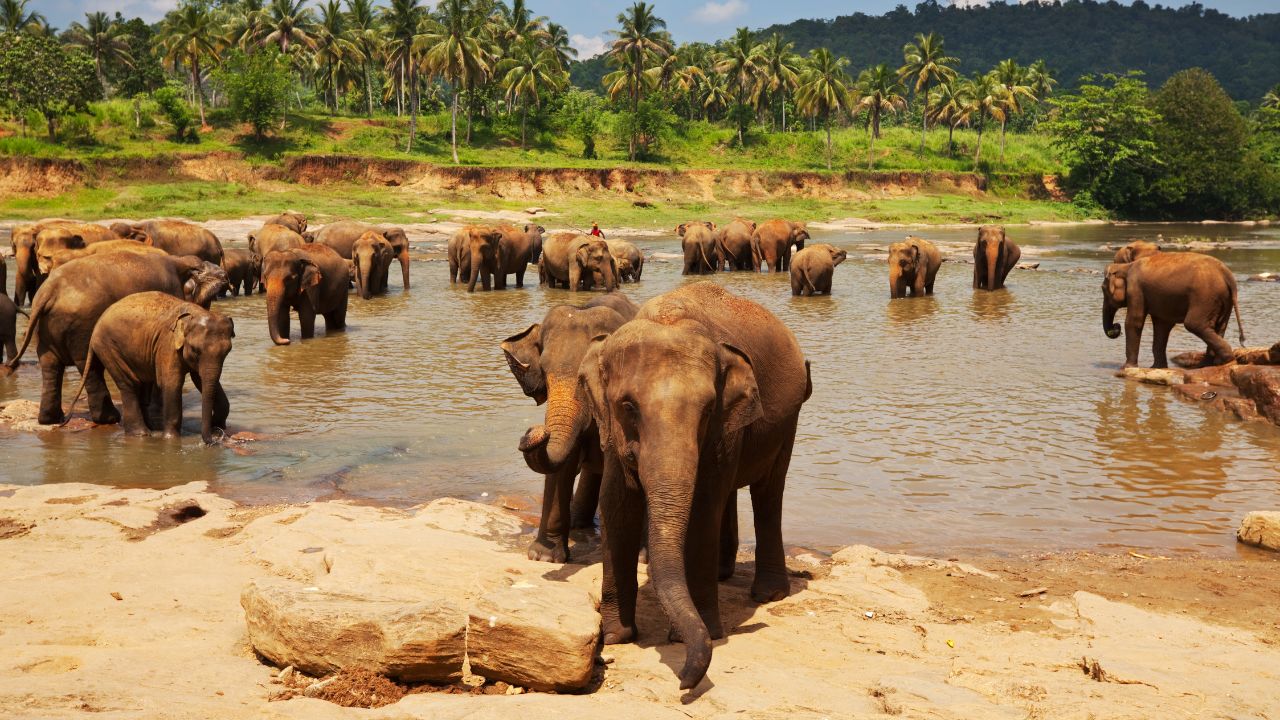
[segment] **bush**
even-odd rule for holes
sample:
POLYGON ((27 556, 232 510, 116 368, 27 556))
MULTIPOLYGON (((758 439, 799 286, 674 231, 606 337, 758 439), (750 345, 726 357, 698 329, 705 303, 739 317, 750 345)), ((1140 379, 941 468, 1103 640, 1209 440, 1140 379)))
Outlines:
POLYGON ((675 115, 659 100, 649 98, 640 103, 635 112, 623 111, 617 114, 613 130, 620 144, 625 148, 632 137, 636 139, 636 158, 640 160, 654 159, 663 142, 670 139, 671 131, 676 121, 675 115))
POLYGON ((195 120, 193 112, 182 96, 181 86, 170 84, 156 91, 152 96, 165 118, 173 128, 174 133, 173 137, 176 142, 198 142, 194 125, 195 120))
POLYGON ((247 55, 239 51, 233 52, 224 64, 214 75, 216 80, 221 83, 226 91, 230 109, 236 118, 251 125, 256 139, 263 139, 267 130, 283 117, 287 96, 292 85, 291 77, 279 53, 272 48, 247 55))
POLYGON ((604 101, 600 96, 592 92, 574 89, 564 95, 558 115, 558 124, 569 134, 579 139, 584 144, 583 158, 596 159, 595 140, 601 129, 604 101))

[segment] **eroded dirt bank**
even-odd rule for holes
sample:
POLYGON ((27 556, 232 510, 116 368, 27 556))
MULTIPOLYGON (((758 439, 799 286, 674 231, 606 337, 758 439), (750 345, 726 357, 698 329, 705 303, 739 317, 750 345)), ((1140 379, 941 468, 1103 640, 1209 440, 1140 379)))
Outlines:
MULTIPOLYGON (((1280 676, 1280 621, 1273 601, 1280 588, 1274 555, 1227 561, 1076 555, 1007 560, 979 566, 887 554, 859 545, 825 558, 804 552, 791 559, 794 595, 783 602, 757 607, 746 598, 751 562, 743 555, 736 578, 721 586, 722 608, 730 636, 718 644, 708 679, 691 694, 681 695, 673 673, 683 656, 681 647, 655 643, 667 633, 652 591, 641 590, 641 644, 606 648, 608 659, 586 694, 453 695, 438 693, 413 694, 377 710, 354 710, 306 697, 271 702, 284 688, 250 650, 240 596, 248 582, 304 580, 311 566, 340 574, 362 544, 415 513, 327 502, 301 506, 239 507, 196 483, 165 491, 111 489, 92 485, 0 486, 0 571, 7 582, 0 596, 0 717, 111 717, 395 718, 618 717, 665 718, 803 718, 832 717, 1033 718, 1270 717, 1280 676)), ((428 529, 463 546, 510 554, 510 572, 531 583, 564 582, 590 591, 598 585, 599 564, 530 567, 520 552, 519 524, 501 511, 454 500, 430 506, 428 529)), ((392 547, 374 570, 427 593, 445 585, 482 582, 465 562, 392 547)))
MULTIPOLYGON (((125 181, 200 180, 251 184, 278 181, 315 185, 347 183, 402 187, 424 193, 480 193, 508 199, 534 199, 564 195, 608 194, 643 201, 676 199, 712 201, 725 197, 743 198, 803 197, 830 200, 855 200, 923 192, 981 195, 987 190, 988 177, 974 173, 932 172, 855 172, 833 173, 737 170, 668 170, 664 169, 488 168, 440 166, 425 162, 343 156, 306 155, 289 158, 279 165, 251 165, 233 153, 218 152, 177 156, 91 161, 0 157, 0 194, 51 196, 82 186, 125 181)), ((1051 176, 1032 175, 1012 180, 1029 196, 1038 199, 1061 199, 1051 176)))

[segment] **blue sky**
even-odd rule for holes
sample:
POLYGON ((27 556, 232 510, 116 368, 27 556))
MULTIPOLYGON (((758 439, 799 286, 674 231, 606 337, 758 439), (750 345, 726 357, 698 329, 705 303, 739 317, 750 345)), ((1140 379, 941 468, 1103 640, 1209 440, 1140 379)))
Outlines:
MULTIPOLYGON (((902 0, 701 0, 654 0, 658 15, 667 21, 669 29, 677 41, 714 40, 728 36, 738 26, 761 27, 802 18, 828 18, 855 12, 882 13, 898 5, 902 0)), ((614 27, 617 14, 630 4, 632 0, 528 0, 535 13, 548 16, 568 29, 583 57, 593 54, 603 47, 607 31, 614 27)), ((119 11, 126 16, 139 16, 149 21, 157 20, 177 4, 177 0, 32 0, 30 7, 43 14, 57 27, 64 28, 72 22, 83 18, 85 11, 103 10, 110 14, 119 11)), ((1280 11, 1280 0, 1200 0, 1202 5, 1237 16, 1280 11)), ((1163 0, 1162 4, 1173 6, 1188 4, 1183 0, 1163 0)), ((915 0, 903 3, 913 8, 915 0)), ((1146 0, 1154 6, 1158 0, 1146 0)))

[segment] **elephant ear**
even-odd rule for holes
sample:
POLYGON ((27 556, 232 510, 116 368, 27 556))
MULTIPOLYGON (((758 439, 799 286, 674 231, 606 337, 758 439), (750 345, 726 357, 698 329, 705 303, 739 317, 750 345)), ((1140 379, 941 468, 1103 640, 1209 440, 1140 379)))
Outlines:
POLYGON ((545 379, 540 366, 540 357, 542 350, 542 325, 535 322, 525 330, 506 339, 500 345, 507 360, 510 370, 526 395, 534 399, 539 406, 546 401, 545 379))
POLYGON ((678 236, 684 238, 687 226, 687 223, 682 223, 676 227, 675 231, 678 236))
POLYGON ((319 268, 313 263, 309 261, 304 260, 300 286, 305 293, 313 309, 319 308, 319 288, 322 278, 322 274, 319 268))
POLYGON ((186 319, 191 317, 191 313, 187 312, 181 312, 175 320, 172 329, 172 349, 176 351, 181 351, 184 347, 186 340, 186 319))
POLYGON ((601 449, 607 451, 612 443, 612 415, 608 405, 605 389, 601 352, 604 342, 609 336, 605 334, 594 336, 579 367, 579 386, 584 393, 593 418, 597 426, 601 449))
POLYGON ((584 268, 587 267, 589 260, 589 246, 585 243, 581 244, 575 252, 575 256, 579 265, 584 268))
POLYGON ((727 343, 720 343, 721 410, 723 419, 723 431, 727 434, 741 430, 763 416, 756 379, 751 361, 743 351, 727 343))

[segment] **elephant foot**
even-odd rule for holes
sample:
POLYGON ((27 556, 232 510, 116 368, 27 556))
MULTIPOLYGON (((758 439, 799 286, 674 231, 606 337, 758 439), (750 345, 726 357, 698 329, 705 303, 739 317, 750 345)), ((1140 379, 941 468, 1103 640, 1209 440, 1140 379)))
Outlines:
POLYGON ((604 622, 602 637, 604 645, 626 644, 634 642, 637 634, 635 626, 626 626, 616 622, 604 622))
POLYGON ((46 411, 42 409, 38 415, 37 422, 41 425, 57 425, 62 423, 66 416, 60 411, 46 411))
POLYGON ((779 601, 786 598, 790 592, 789 580, 785 575, 779 576, 765 576, 757 575, 753 582, 750 594, 755 602, 762 604, 779 601))
POLYGON ((117 408, 112 407, 106 409, 99 413, 91 415, 91 419, 95 424, 104 425, 118 424, 121 420, 121 415, 117 408))
POLYGON ((569 554, 567 542, 557 542, 547 543, 535 538, 528 547, 527 555, 530 560, 562 564, 568 562, 569 554))
POLYGON ((721 564, 718 571, 718 580, 721 582, 727 581, 734 576, 736 569, 736 561, 725 564, 721 564))

